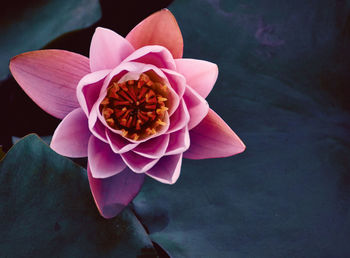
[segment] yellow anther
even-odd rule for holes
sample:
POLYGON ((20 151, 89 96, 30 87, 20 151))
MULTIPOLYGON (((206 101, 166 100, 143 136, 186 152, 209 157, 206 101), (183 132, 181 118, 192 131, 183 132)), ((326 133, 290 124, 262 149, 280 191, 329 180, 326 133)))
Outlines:
POLYGON ((161 108, 156 110, 156 113, 159 115, 163 114, 164 112, 168 110, 168 108, 164 106, 161 106, 161 108))
POLYGON ((160 125, 165 126, 166 124, 166 122, 162 121, 159 119, 156 121, 156 125, 160 125))
POLYGON ((119 85, 115 82, 114 81, 113 86, 115 90, 115 91, 119 91, 120 89, 119 85))
POLYGON ((115 124, 113 119, 111 118, 107 119, 106 118, 106 122, 107 122, 109 126, 113 127, 114 125, 115 124))
POLYGON ((128 133, 129 132, 124 129, 120 130, 122 131, 122 136, 124 136, 125 137, 128 133))
POLYGON ((148 75, 145 74, 141 74, 140 77, 139 81, 140 80, 147 82, 150 80, 148 75))
POLYGON ((131 139, 132 137, 134 141, 137 141, 139 137, 140 136, 136 133, 135 133, 131 135, 131 139))
POLYGON ((162 102, 168 101, 166 100, 168 99, 161 96, 158 96, 158 98, 157 98, 159 103, 162 102))
POLYGON ((146 132, 148 135, 152 134, 152 135, 156 133, 156 131, 153 127, 152 129, 148 128, 147 127, 146 132))
POLYGON ((103 105, 108 105, 109 103, 109 98, 107 97, 100 103, 103 105))
POLYGON ((103 112, 103 116, 106 118, 110 118, 111 114, 113 114, 114 110, 113 112, 113 109, 109 108, 104 108, 102 112, 103 112))

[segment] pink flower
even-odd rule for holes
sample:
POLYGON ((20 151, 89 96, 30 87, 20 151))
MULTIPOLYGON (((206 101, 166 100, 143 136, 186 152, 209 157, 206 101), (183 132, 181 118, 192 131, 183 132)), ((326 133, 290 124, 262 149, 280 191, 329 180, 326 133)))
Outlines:
POLYGON ((11 72, 26 93, 45 111, 58 118, 63 119, 54 133, 51 148, 61 155, 72 157, 88 157, 88 176, 92 193, 101 215, 107 218, 113 217, 123 209, 138 193, 147 175, 163 183, 172 184, 179 178, 182 158, 197 159, 227 157, 244 151, 245 147, 243 143, 224 121, 209 107, 205 99, 211 90, 217 78, 218 69, 215 64, 205 61, 182 58, 183 42, 181 32, 173 15, 167 10, 161 10, 147 18, 138 25, 124 38, 109 29, 97 28, 91 42, 89 59, 76 53, 60 50, 43 50, 24 53, 13 58, 10 63, 11 72))

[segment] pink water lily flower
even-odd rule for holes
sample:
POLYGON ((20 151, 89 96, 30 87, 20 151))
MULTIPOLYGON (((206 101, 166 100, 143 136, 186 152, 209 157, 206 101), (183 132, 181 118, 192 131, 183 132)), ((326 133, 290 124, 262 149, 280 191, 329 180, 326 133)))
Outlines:
POLYGON ((61 155, 72 157, 88 157, 88 178, 93 196, 102 217, 111 218, 120 212, 138 193, 147 175, 163 183, 174 184, 179 177, 182 158, 197 159, 227 157, 244 151, 245 145, 223 120, 209 107, 205 99, 212 89, 218 74, 218 67, 210 62, 199 60, 182 58, 183 42, 181 32, 175 19, 169 10, 164 9, 153 14, 141 22, 124 38, 112 31, 104 28, 97 28, 93 36, 90 49, 90 58, 71 52, 60 50, 42 50, 24 53, 13 58, 10 63, 10 69, 14 77, 26 93, 44 110, 55 117, 63 119, 55 131, 51 143, 51 148, 61 155))

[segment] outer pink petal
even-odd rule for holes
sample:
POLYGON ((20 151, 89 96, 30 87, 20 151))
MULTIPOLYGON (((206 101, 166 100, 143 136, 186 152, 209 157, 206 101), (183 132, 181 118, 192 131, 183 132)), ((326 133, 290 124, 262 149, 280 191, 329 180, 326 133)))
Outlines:
POLYGON ((130 169, 137 173, 143 173, 147 171, 151 168, 157 163, 159 159, 152 159, 141 156, 137 154, 132 151, 127 152, 122 154, 120 154, 122 158, 127 165, 130 169))
POLYGON ((169 142, 165 155, 172 155, 182 153, 186 151, 189 148, 190 144, 190 139, 188 130, 187 126, 182 129, 178 131, 174 132, 170 134, 170 138, 169 142))
POLYGON ((175 59, 176 67, 178 72, 185 76, 187 84, 192 88, 204 98, 206 98, 212 89, 217 79, 218 75, 218 68, 216 64, 207 61, 192 59, 175 59))
POLYGON ((169 136, 168 134, 164 134, 162 135, 157 137, 149 140, 138 145, 133 151, 134 152, 138 154, 147 158, 156 159, 157 159, 163 156, 166 150, 169 143, 169 136))
POLYGON ((125 169, 126 165, 121 158, 120 155, 113 152, 108 144, 106 144, 95 137, 91 136, 89 141, 88 148, 88 159, 91 171, 94 178, 103 178, 110 177, 121 172, 121 171, 125 169))
POLYGON ((199 95, 196 91, 189 87, 186 87, 186 90, 184 95, 183 98, 187 107, 190 116, 190 120, 188 124, 188 129, 190 130, 201 122, 207 114, 209 110, 209 108, 208 104, 204 98, 199 95))
POLYGON ((92 72, 100 70, 109 69, 113 69, 122 62, 125 58, 131 54, 134 50, 133 46, 125 39, 121 36, 111 30, 99 27, 98 27, 95 32, 92 39, 90 49, 90 67, 92 72))
POLYGON ((181 32, 175 18, 169 10, 163 9, 153 14, 144 20, 140 23, 127 35, 126 39, 137 49, 144 46, 149 45, 160 45, 166 47, 172 54, 174 58, 181 58, 183 53, 183 40, 181 32))
POLYGON ((153 65, 159 68, 165 68, 174 70, 176 67, 175 62, 169 50, 161 46, 157 45, 148 45, 150 46, 145 46, 139 49, 138 49, 125 59, 123 62, 128 62, 132 61, 147 64, 153 65))
POLYGON ((15 79, 32 100, 48 113, 58 118, 62 119, 74 109, 80 107, 76 97, 76 87, 81 78, 90 72, 89 63, 88 58, 78 54, 61 50, 40 50, 21 54, 11 59, 10 64, 10 69, 15 79))
POLYGON ((197 127, 193 128, 190 132, 190 138, 191 142, 190 147, 184 154, 184 158, 194 159, 198 159, 215 158, 231 156, 242 152, 245 150, 245 146, 240 139, 222 119, 219 115, 217 115, 214 111, 210 109, 207 116, 203 120, 197 127))
POLYGON ((190 119, 190 116, 186 106, 183 99, 180 102, 179 106, 175 112, 174 112, 170 118, 170 125, 168 130, 167 133, 169 133, 180 130, 180 129, 185 127, 188 123, 190 119))
POLYGON ((103 85, 104 80, 111 70, 102 70, 100 71, 99 71, 88 74, 81 79, 77 87, 77 98, 79 102, 80 105, 86 114, 88 116, 93 106, 97 100, 99 96, 101 88, 103 85))
POLYGON ((149 176, 163 183, 170 184, 174 184, 177 180, 179 177, 181 168, 182 160, 182 152, 181 154, 166 156, 160 159, 156 165, 148 171, 145 173, 149 176))
POLYGON ((114 152, 119 154, 130 151, 131 150, 138 146, 138 143, 132 143, 130 142, 122 136, 118 134, 114 133, 109 130, 106 130, 106 135, 109 143, 111 147, 114 152))
POLYGON ((128 168, 126 168, 121 172, 111 177, 106 178, 102 179, 93 177, 91 171, 89 164, 87 170, 91 190, 96 204, 101 215, 106 218, 111 218, 115 216, 119 213, 130 203, 140 190, 142 185, 144 181, 144 174, 137 174, 133 172, 128 168))
POLYGON ((53 150, 62 155, 75 158, 78 157, 87 157, 88 142, 91 135, 88 126, 88 122, 86 116, 81 108, 77 108, 70 113, 64 118, 56 129, 53 136, 50 146, 53 150))

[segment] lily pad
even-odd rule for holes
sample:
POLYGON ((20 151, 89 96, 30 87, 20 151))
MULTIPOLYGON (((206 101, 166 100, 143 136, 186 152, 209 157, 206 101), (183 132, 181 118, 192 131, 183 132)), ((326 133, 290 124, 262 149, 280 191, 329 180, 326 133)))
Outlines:
POLYGON ((116 218, 109 220, 104 219, 99 215, 90 192, 86 174, 86 170, 67 159, 55 153, 42 141, 35 135, 29 135, 15 144, 0 163, 0 244, 1 256, 6 257, 156 257, 156 252, 146 232, 131 210, 127 208, 116 218))
POLYGON ((175 186, 161 185, 153 180, 147 180, 142 191, 135 201, 135 210, 151 233, 151 238, 165 248, 174 257, 350 257, 348 238, 350 231, 350 117, 349 113, 350 49, 349 1, 320 0, 316 1, 275 1, 271 0, 249 1, 210 0, 204 1, 193 0, 189 1, 175 1, 169 8, 174 14, 182 30, 185 44, 184 56, 212 61, 219 65, 219 79, 208 99, 209 104, 231 126, 247 145, 247 151, 232 158, 205 160, 184 160, 180 177, 175 186))
POLYGON ((5 79, 9 75, 8 64, 10 58, 16 55, 27 51, 39 49, 55 38, 64 33, 74 30, 87 27, 97 21, 101 16, 100 6, 98 0, 75 0, 69 1, 51 0, 47 1, 41 0, 30 0, 26 1, 5 1, 2 5, 2 14, 0 20, 0 32, 2 36, 0 40, 0 60, 3 60, 0 64, 0 80, 5 79))

